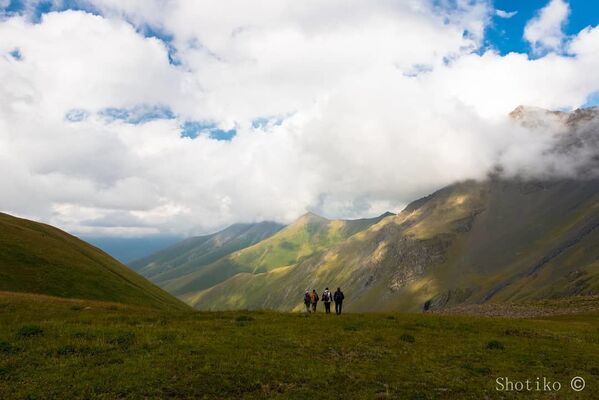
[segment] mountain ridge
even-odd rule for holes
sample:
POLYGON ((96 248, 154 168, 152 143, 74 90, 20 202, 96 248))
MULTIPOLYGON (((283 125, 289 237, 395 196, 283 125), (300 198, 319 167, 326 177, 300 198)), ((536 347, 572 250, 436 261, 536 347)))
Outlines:
POLYGON ((167 290, 179 297, 213 285, 238 273, 251 273, 256 274, 295 263, 300 259, 322 250, 332 244, 342 240, 393 214, 387 213, 377 217, 354 220, 330 220, 308 211, 295 221, 262 240, 238 249, 211 263, 190 265, 185 269, 178 267, 172 268, 173 276, 181 272, 180 276, 167 280, 160 280, 153 276, 147 274, 148 263, 139 270, 167 290))
POLYGON ((239 274, 215 286, 182 298, 199 309, 266 308, 281 310, 297 310, 301 308, 301 292, 307 287, 341 286, 347 289, 348 309, 355 311, 391 310, 416 311, 441 308, 457 304, 529 300, 577 294, 592 294, 599 290, 598 266, 593 260, 599 229, 584 229, 584 221, 599 214, 599 180, 582 182, 570 180, 543 182, 491 179, 482 183, 470 181, 449 186, 409 205, 397 216, 379 223, 325 251, 296 264, 257 275, 239 274), (588 232, 581 242, 558 253, 554 250, 561 240, 578 229, 588 232), (550 269, 533 271, 530 266, 545 259, 550 269), (562 270, 555 267, 556 260, 568 265, 562 270), (495 288, 497 292, 488 298, 484 297, 495 288))
POLYGON ((130 263, 131 267, 150 279, 160 282, 171 280, 174 276, 181 275, 200 266, 208 264, 231 253, 265 239, 281 230, 284 226, 275 222, 266 221, 257 223, 240 223, 234 224, 220 231, 211 234, 189 238, 174 244, 165 249, 130 263))

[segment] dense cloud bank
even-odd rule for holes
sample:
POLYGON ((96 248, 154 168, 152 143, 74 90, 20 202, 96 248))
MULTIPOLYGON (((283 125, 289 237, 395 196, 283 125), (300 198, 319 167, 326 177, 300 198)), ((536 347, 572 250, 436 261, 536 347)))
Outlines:
POLYGON ((549 109, 572 109, 581 106, 599 87, 599 28, 590 27, 569 38, 560 31, 569 10, 554 0, 526 28, 535 56, 513 53, 502 56, 491 48, 482 48, 484 32, 496 10, 486 1, 431 2, 427 1, 251 1, 101 0, 76 2, 81 10, 57 11, 34 17, 35 1, 28 2, 30 12, 5 13, 0 20, 0 210, 40 219, 81 234, 133 236, 156 233, 190 234, 208 231, 232 223, 270 219, 286 223, 309 209, 330 217, 361 217, 399 209, 408 202, 456 180, 484 177, 500 165, 505 174, 532 177, 583 177, 593 173, 586 163, 596 161, 596 122, 582 122, 574 129, 553 114, 526 109, 527 118, 534 114, 545 121, 530 125, 508 115, 521 103, 549 109))

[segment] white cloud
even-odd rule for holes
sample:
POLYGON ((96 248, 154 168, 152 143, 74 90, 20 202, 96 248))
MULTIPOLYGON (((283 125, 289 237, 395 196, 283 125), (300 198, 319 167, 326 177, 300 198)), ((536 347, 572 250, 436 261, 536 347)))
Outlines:
POLYGON ((517 14, 517 11, 512 11, 510 12, 499 9, 496 9, 495 12, 496 16, 497 16, 501 18, 507 19, 511 18, 517 14))
POLYGON ((360 217, 398 208, 410 201, 458 179, 483 177, 498 161, 509 160, 515 172, 546 149, 546 139, 511 124, 505 115, 521 103, 555 109, 581 106, 589 94, 599 89, 597 48, 599 43, 598 29, 585 29, 569 45, 570 58, 552 54, 531 61, 525 54, 477 53, 492 11, 487 2, 460 1, 433 7, 429 2, 363 1, 271 1, 227 3, 174 1, 126 1, 98 0, 93 3, 105 17, 74 11, 49 13, 37 24, 19 16, 0 21, 0 169, 11 172, 0 175, 0 209, 53 223, 77 233, 124 235, 203 232, 232 222, 271 219, 287 222, 309 209, 334 217, 360 217), (181 124, 187 120, 212 121, 223 129, 237 128, 237 136, 230 142, 213 140, 208 137, 181 138, 181 124), (170 108, 176 117, 131 125, 126 119, 102 117, 101 112, 109 107, 126 108, 138 119, 141 111, 170 108), (180 65, 169 64, 167 44, 139 33, 147 25, 171 35, 180 65), (276 121, 256 127, 255 119, 276 121), (9 55, 19 48, 21 60, 9 55))
POLYGON ((570 11, 570 6, 565 0, 551 0, 548 4, 538 12, 538 14, 527 23, 524 32, 524 37, 531 45, 534 51, 538 53, 549 51, 561 51, 565 36, 563 28, 567 21, 570 11))

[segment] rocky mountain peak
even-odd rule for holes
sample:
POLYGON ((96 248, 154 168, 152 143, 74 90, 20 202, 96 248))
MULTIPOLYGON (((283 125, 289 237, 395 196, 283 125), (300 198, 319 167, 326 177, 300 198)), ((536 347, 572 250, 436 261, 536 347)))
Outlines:
POLYGON ((530 128, 542 128, 557 124, 561 124, 571 128, 593 120, 599 117, 599 107, 580 108, 570 112, 560 111, 552 111, 538 107, 521 105, 509 113, 510 118, 520 123, 524 126, 530 128))

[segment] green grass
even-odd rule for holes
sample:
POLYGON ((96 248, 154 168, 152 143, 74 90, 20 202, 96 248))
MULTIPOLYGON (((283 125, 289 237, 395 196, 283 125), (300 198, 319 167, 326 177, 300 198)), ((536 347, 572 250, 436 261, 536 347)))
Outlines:
POLYGON ((64 297, 69 297, 108 301, 169 309, 187 309, 185 304, 129 269, 102 251, 54 227, 0 213, 0 291, 35 293, 64 297))
MULTIPOLYGON (((494 384, 497 376, 520 380, 543 377, 563 383, 558 398, 593 398, 599 387, 599 312, 533 320, 389 313, 336 315, 262 312, 189 312, 173 313, 116 304, 9 293, 0 295, 0 399, 159 398, 203 398, 207 399, 258 398, 307 399, 311 398, 350 399, 396 398, 411 399, 513 398, 514 394, 496 392, 494 384), (577 395, 569 389, 570 378, 582 375, 588 387, 577 395)), ((550 394, 532 392, 526 398, 556 398, 550 394)))

